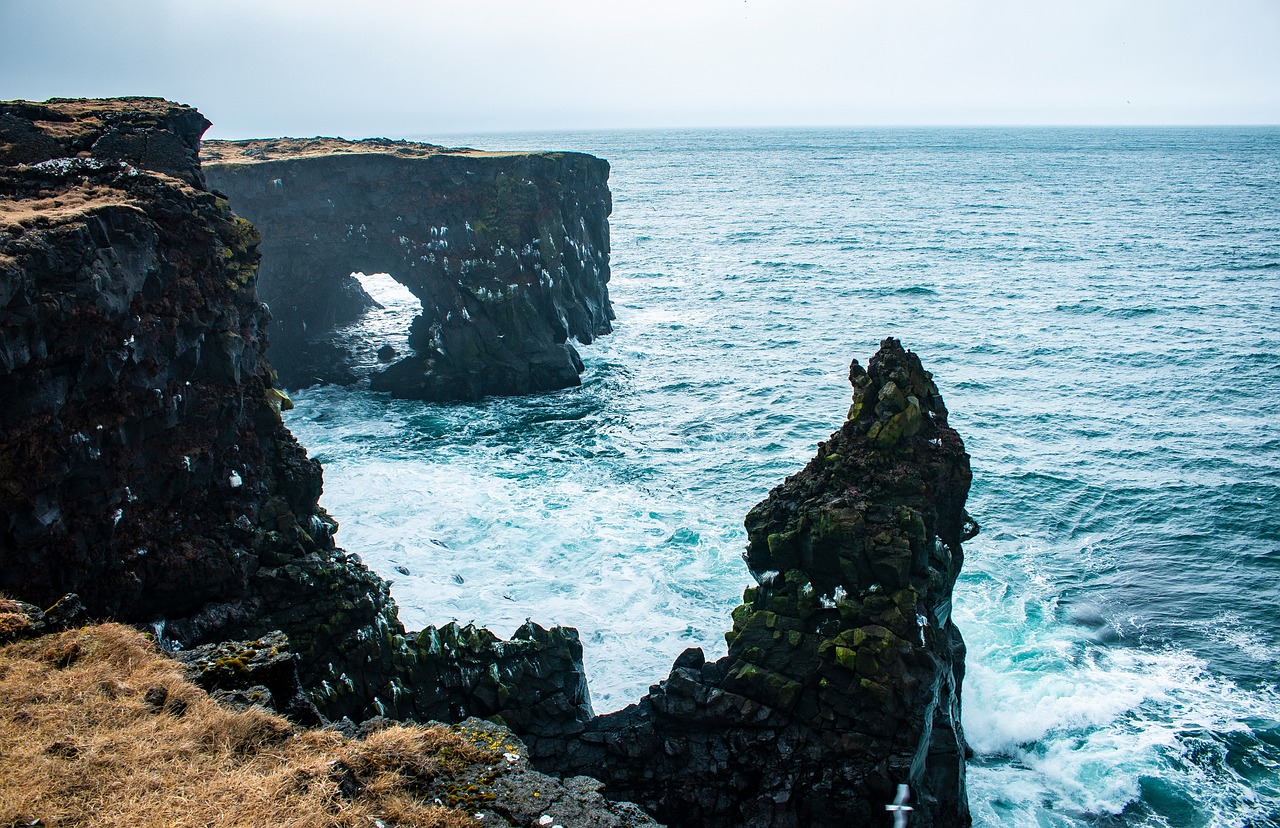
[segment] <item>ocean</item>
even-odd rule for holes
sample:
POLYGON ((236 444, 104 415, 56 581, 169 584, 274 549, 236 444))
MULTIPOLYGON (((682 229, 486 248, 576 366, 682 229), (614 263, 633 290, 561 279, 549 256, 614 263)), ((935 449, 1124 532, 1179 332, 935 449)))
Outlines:
MULTIPOLYGON (((525 618, 579 628, 596 711, 622 708, 667 674, 675 655, 691 645, 722 655, 730 612, 751 580, 742 561, 744 513, 813 455, 817 443, 840 425, 849 402, 848 361, 868 359, 884 336, 898 336, 933 373, 971 456, 975 480, 967 508, 983 529, 967 546, 953 614, 969 645, 964 698, 971 803, 977 826, 1280 826, 1280 128, 946 129, 936 128, 422 136, 426 141, 491 149, 574 149, 611 161, 614 333, 580 349, 587 366, 582 387, 540 396, 445 405, 400 401, 359 389, 324 387, 298 392, 287 424, 325 467, 324 504, 342 525, 337 540, 390 580, 407 627, 470 620, 508 636, 525 618)), ((382 304, 351 337, 402 343, 415 302, 389 277, 363 278, 382 304)))

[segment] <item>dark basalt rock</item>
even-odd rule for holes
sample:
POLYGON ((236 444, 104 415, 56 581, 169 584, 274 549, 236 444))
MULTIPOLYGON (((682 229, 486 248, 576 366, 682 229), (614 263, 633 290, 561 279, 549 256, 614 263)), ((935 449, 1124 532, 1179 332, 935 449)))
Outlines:
POLYGON ((535 771, 527 762, 527 746, 507 729, 473 717, 454 729, 480 747, 503 752, 503 760, 495 766, 482 767, 482 771, 446 786, 435 784, 424 790, 424 798, 438 797, 445 803, 474 813, 478 825, 551 826, 555 825, 588 828, 663 828, 633 803, 615 801, 600 795, 601 785, 595 778, 583 776, 560 779, 535 771), (478 791, 491 792, 488 797, 476 797, 478 791))
POLYGON ((895 339, 886 339, 865 372, 855 360, 849 371, 855 394, 847 423, 818 448, 817 457, 752 510, 745 521, 750 540, 745 559, 759 585, 748 589, 734 615, 727 657, 707 664, 700 649, 685 652, 668 677, 635 706, 592 720, 574 740, 531 739, 540 766, 565 773, 590 772, 606 783, 608 795, 637 802, 672 826, 837 826, 880 823, 902 782, 910 786, 914 826, 962 826, 970 823, 964 784, 965 743, 959 720, 964 644, 950 616, 952 591, 962 560, 961 543, 978 530, 963 508, 971 480, 969 460, 928 371, 895 339))
POLYGON ((0 592, 25 602, 0 605, 0 635, 21 635, 52 620, 86 616, 155 626, 167 646, 189 647, 232 639, 253 640, 279 629, 288 635, 303 685, 324 715, 458 720, 473 713, 526 723, 547 734, 570 733, 590 716, 576 632, 529 627, 510 644, 479 630, 434 633, 459 645, 434 650, 403 631, 386 582, 333 542, 337 525, 318 505, 322 473, 280 421, 280 409, 289 404, 264 356, 267 312, 255 293, 258 235, 250 223, 232 213, 225 198, 204 189, 198 161, 200 135, 209 123, 194 110, 157 99, 0 103, 0 400, 0 592), (73 591, 84 606, 65 601, 41 615, 40 610, 73 591))
POLYGON ((373 304, 350 272, 387 272, 410 289, 423 305, 408 334, 413 353, 372 374, 372 387, 398 396, 430 400, 468 400, 491 394, 522 394, 579 385, 583 365, 569 338, 585 343, 610 331, 608 216, 611 210, 607 162, 581 153, 482 153, 407 142, 279 139, 206 144, 204 169, 212 186, 228 195, 235 210, 252 221, 262 234, 259 294, 273 312, 271 359, 286 386, 356 382, 355 364, 390 359, 380 342, 356 342, 356 355, 334 340, 334 329, 353 322, 373 304))
POLYGON ((316 726, 324 723, 323 718, 302 687, 299 676, 297 658, 290 650, 288 639, 283 632, 275 631, 253 641, 227 641, 174 652, 172 656, 185 665, 192 682, 234 705, 258 704, 276 711, 304 726, 316 726))
POLYGON ((497 717, 518 733, 556 738, 579 733, 592 714, 582 660, 582 648, 576 629, 556 627, 549 630, 527 621, 505 642, 486 629, 452 623, 439 628, 429 627, 413 636, 409 652, 412 662, 411 711, 416 718, 455 721, 465 716, 497 717))

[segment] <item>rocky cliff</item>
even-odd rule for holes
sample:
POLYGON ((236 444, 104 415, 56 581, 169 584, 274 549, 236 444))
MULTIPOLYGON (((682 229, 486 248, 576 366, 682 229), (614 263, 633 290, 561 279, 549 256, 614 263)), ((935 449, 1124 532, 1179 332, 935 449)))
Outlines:
MULTIPOLYGON (((853 403, 846 421, 811 462, 748 514, 748 565, 757 582, 734 613, 727 656, 709 664, 698 649, 682 654, 667 680, 626 710, 592 719, 576 632, 527 624, 510 641, 458 624, 405 634, 385 582, 333 543, 336 523, 317 506, 322 474, 279 420, 284 397, 264 356, 266 310, 255 295, 258 234, 204 183, 197 155, 206 121, 193 109, 154 99, 0 103, 0 398, 0 593, 45 607, 68 591, 81 595, 89 614, 147 625, 184 646, 286 632, 312 700, 329 717, 460 720, 470 715, 500 718, 523 735, 542 769, 598 777, 611 797, 638 802, 672 825, 799 827, 881 822, 900 785, 909 785, 914 826, 967 825, 960 705, 964 644, 950 617, 951 592, 963 558, 962 543, 978 530, 964 510, 970 479, 968 457, 929 372, 895 340, 886 340, 866 368, 852 364, 853 403)), ((64 602, 48 617, 65 620, 75 602, 64 602)), ((213 648, 214 667, 236 668, 213 648)))
POLYGON ((482 630, 453 625, 406 636, 385 582, 333 543, 337 525, 318 505, 322 473, 280 421, 280 407, 287 403, 264 356, 267 312, 255 293, 258 234, 221 196, 206 190, 197 155, 207 122, 195 109, 156 99, 0 103, 0 399, 0 592, 44 607, 70 591, 80 595, 90 616, 154 625, 163 637, 185 646, 284 630, 299 656, 302 679, 322 712, 332 717, 386 715, 446 720, 495 715, 543 732, 563 732, 590 715, 576 632, 528 625, 507 643, 482 630))
MULTIPOLYGON (((569 338, 585 343, 610 331, 608 216, 611 210, 607 162, 580 153, 489 153, 386 140, 283 139, 205 143, 203 167, 212 187, 228 195, 235 212, 251 220, 262 235, 259 295, 273 311, 271 358, 283 383, 291 387, 322 381, 351 383, 353 355, 333 340, 334 329, 357 319, 372 303, 351 272, 387 272, 419 298, 423 311, 413 322, 408 339, 413 352, 372 376, 373 387, 398 396, 431 400, 475 399, 488 394, 520 394, 576 386, 583 366, 569 338)), ((386 343, 362 341, 355 346, 374 354, 386 343)))
POLYGON ((533 746, 541 763, 560 772, 590 772, 605 782, 610 795, 637 802, 671 825, 787 828, 881 824, 902 783, 909 787, 913 826, 963 826, 970 823, 964 784, 966 747, 959 718, 965 644, 951 618, 951 592, 962 563, 962 542, 978 532, 964 508, 971 478, 969 460, 931 376, 897 340, 886 339, 865 370, 854 360, 849 373, 854 392, 848 419, 802 471, 789 478, 749 513, 747 563, 757 582, 734 612, 728 656, 709 664, 697 648, 681 654, 670 675, 635 706, 595 719, 574 740, 536 739, 533 746))

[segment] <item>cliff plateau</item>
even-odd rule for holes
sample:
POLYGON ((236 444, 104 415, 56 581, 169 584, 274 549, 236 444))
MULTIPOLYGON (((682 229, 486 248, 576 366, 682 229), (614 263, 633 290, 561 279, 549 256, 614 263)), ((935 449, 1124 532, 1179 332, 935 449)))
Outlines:
POLYGON ((371 376, 372 387, 397 396, 439 401, 538 392, 578 385, 583 365, 569 338, 585 343, 610 332, 608 216, 611 210, 607 162, 582 153, 491 153, 380 139, 276 139, 205 143, 202 153, 210 186, 228 195, 234 211, 252 221, 262 235, 258 294, 273 310, 271 359, 286 387, 356 380, 353 364, 364 362, 385 343, 357 342, 366 359, 333 340, 334 330, 357 319, 373 303, 350 273, 388 272, 420 299, 421 311, 408 332, 412 352, 371 376))

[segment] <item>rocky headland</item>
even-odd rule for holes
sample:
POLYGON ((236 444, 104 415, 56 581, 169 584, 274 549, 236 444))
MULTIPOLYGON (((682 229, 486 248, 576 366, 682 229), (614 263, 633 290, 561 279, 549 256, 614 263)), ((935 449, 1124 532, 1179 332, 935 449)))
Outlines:
POLYGON ((608 217, 611 211, 607 161, 579 153, 491 153, 401 141, 320 138, 205 142, 202 165, 211 187, 227 195, 235 212, 253 222, 261 235, 258 294, 272 311, 270 359, 285 387, 357 381, 356 364, 377 364, 368 357, 389 345, 376 341, 335 342, 335 330, 358 319, 373 303, 351 272, 387 272, 419 298, 422 309, 409 331, 410 354, 381 354, 391 365, 373 370, 371 385, 396 396, 441 401, 546 391, 578 385, 583 365, 570 339, 586 344, 611 331, 608 217))
POLYGON ((298 657, 302 680, 323 716, 359 720, 376 715, 455 721, 468 715, 499 716, 516 726, 558 732, 590 716, 577 632, 528 624, 508 643, 482 630, 453 624, 406 635, 385 582, 333 542, 337 523, 318 506, 322 472, 280 421, 286 400, 264 355, 267 311, 256 295, 258 233, 218 195, 206 189, 199 162, 200 136, 209 124, 195 109, 155 99, 0 103, 0 398, 0 592, 44 608, 74 592, 88 615, 152 627, 172 646, 187 647, 284 631, 298 657))
MULTIPOLYGON (((284 426, 279 411, 288 402, 265 355, 268 311, 257 296, 259 234, 205 183, 199 159, 206 120, 191 108, 156 99, 0 103, 0 396, 0 592, 20 601, 0 610, 0 635, 52 633, 91 618, 111 618, 143 627, 198 668, 205 689, 239 703, 263 701, 299 721, 392 719, 459 722, 471 716, 500 721, 521 735, 540 771, 597 778, 610 798, 636 801, 668 824, 691 826, 830 826, 886 820, 885 806, 907 784, 914 826, 967 825, 960 709, 964 647, 949 610, 964 541, 978 530, 964 510, 970 479, 968 457, 929 372, 895 340, 887 339, 865 368, 852 364, 853 403, 846 420, 809 463, 748 514, 747 564, 756 581, 733 616, 728 655, 713 662, 689 649, 639 703, 607 716, 592 716, 577 632, 528 623, 507 642, 482 629, 454 624, 406 633, 386 582, 333 542, 337 523, 317 505, 322 473, 284 426)), ((556 204, 585 202, 569 191, 604 184, 594 175, 561 183, 556 204)), ((540 274, 519 297, 547 296, 555 287, 540 274)), ((437 383, 439 363, 413 381, 437 383)), ((312 231, 348 233, 344 221, 312 231)))

